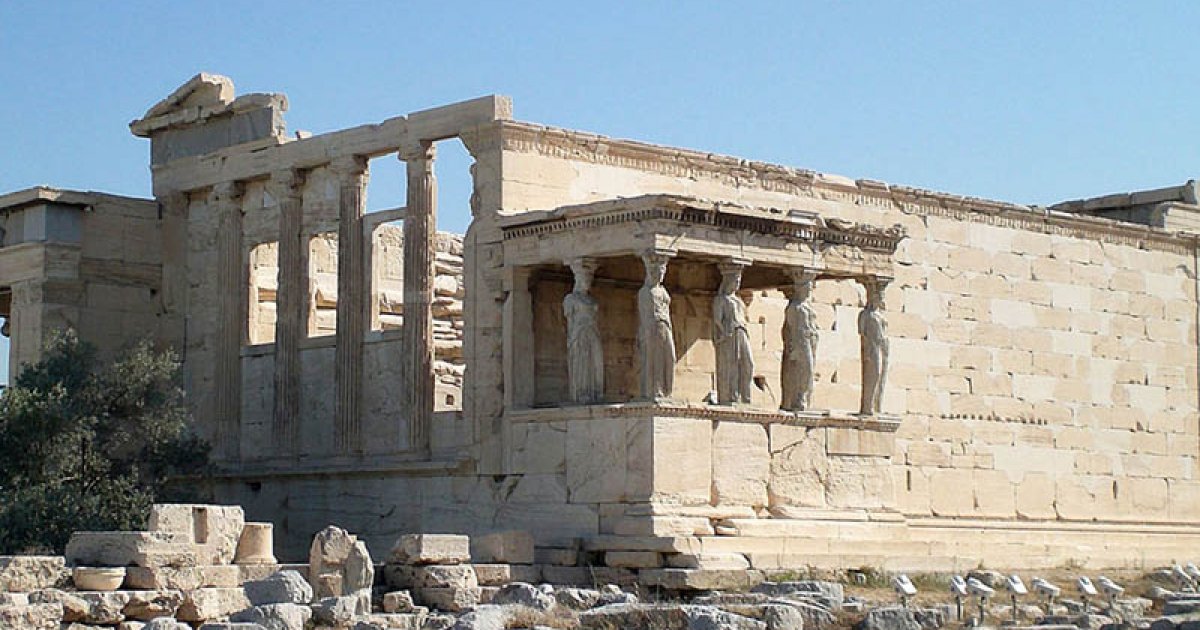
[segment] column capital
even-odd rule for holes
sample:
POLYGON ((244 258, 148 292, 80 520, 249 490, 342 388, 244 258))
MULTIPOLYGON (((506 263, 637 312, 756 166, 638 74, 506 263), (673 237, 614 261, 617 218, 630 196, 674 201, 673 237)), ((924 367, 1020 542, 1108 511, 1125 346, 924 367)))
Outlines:
POLYGON ((242 184, 237 181, 224 181, 214 185, 210 191, 209 196, 210 201, 220 204, 229 203, 241 198, 244 191, 242 184))
POLYGON ((335 158, 328 164, 327 168, 336 175, 341 180, 351 179, 363 176, 367 171, 367 159, 361 156, 355 155, 344 155, 335 158))
POLYGON ((269 191, 273 196, 280 197, 297 192, 300 187, 302 187, 305 181, 305 174, 303 170, 290 169, 283 169, 272 172, 267 185, 269 191))
POLYGON ((564 265, 572 269, 572 270, 581 269, 595 272, 594 271, 599 267, 599 262, 597 259, 590 257, 575 257, 564 260, 564 265))
POLYGON ((649 248, 641 252, 641 258, 646 262, 664 262, 678 255, 678 251, 674 249, 656 247, 654 248, 649 248))
POLYGON ((436 147, 432 141, 426 140, 406 140, 401 145, 397 154, 399 159, 406 162, 421 161, 433 161, 436 157, 436 147))
POLYGON ((815 282, 819 274, 819 270, 809 267, 801 267, 797 266, 787 268, 786 272, 793 281, 794 284, 802 284, 815 282))
POLYGON ((717 265, 718 269, 722 275, 740 273, 753 262, 748 259, 733 257, 720 260, 717 265))

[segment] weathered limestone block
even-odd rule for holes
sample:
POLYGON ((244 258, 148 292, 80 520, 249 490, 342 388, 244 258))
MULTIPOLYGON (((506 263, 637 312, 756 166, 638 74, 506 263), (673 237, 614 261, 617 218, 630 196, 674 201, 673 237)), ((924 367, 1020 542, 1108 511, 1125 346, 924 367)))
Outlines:
POLYGON ((580 613, 580 628, 587 630, 623 630, 627 628, 659 628, 675 630, 687 630, 705 628, 720 628, 726 630, 766 630, 767 626, 764 622, 723 611, 718 608, 706 606, 667 604, 614 604, 580 613))
POLYGON ((33 605, 44 604, 53 604, 59 607, 63 622, 81 621, 88 616, 90 606, 84 599, 73 593, 51 588, 38 591, 29 594, 29 603, 33 605))
POLYGON ((420 565, 436 564, 441 565, 450 565, 470 562, 470 540, 468 536, 445 534, 408 534, 400 537, 390 551, 387 564, 420 565))
POLYGON ((825 430, 783 425, 771 425, 770 430, 771 465, 768 489, 771 506, 791 506, 822 507, 826 504, 825 485, 829 472, 829 463, 825 451, 825 430))
POLYGON ((307 604, 313 600, 313 589, 299 572, 291 570, 285 570, 273 574, 264 579, 246 582, 243 586, 247 597, 253 606, 284 603, 307 604))
POLYGON ((360 593, 355 595, 321 598, 312 605, 312 618, 319 624, 325 624, 338 627, 347 626, 356 616, 370 614, 370 594, 360 593))
POLYGON ((762 572, 751 570, 731 570, 685 569, 665 568, 667 569, 647 569, 639 572, 639 581, 646 586, 656 586, 669 590, 745 590, 763 581, 762 572))
POLYGON ((27 630, 58 630, 63 616, 63 607, 57 603, 39 603, 22 606, 0 606, 0 627, 27 630))
POLYGON ((277 603, 265 605, 258 605, 239 612, 230 617, 231 622, 241 622, 256 623, 269 630, 305 630, 307 624, 314 614, 313 610, 309 606, 293 603, 277 603))
POLYGON ((415 605, 411 593, 407 591, 394 591, 385 594, 382 601, 383 610, 388 613, 402 613, 413 612, 415 605))
POLYGON ((55 587, 65 576, 65 559, 59 556, 0 556, 0 592, 28 592, 55 587))
POLYGON ((506 531, 470 538, 470 549, 472 561, 479 563, 510 564, 534 564, 534 539, 527 531, 506 531))
POLYGON ((123 610, 132 598, 128 592, 75 592, 69 593, 53 589, 48 589, 31 595, 30 602, 41 603, 61 603, 64 610, 64 621, 72 622, 76 621, 91 624, 114 625, 126 619, 123 610))
POLYGON ((171 532, 187 535, 198 548, 198 563, 208 565, 229 564, 233 560, 245 522, 243 509, 239 506, 184 504, 155 504, 151 509, 148 530, 152 532, 171 532))
POLYGON ((435 588, 457 588, 461 589, 474 588, 478 586, 477 578, 473 565, 428 565, 416 567, 413 572, 413 587, 418 589, 435 588))
POLYGON ((183 601, 176 613, 177 618, 184 621, 195 622, 206 621, 226 617, 234 613, 250 607, 250 602, 242 588, 201 588, 186 593, 183 601))
POLYGON ((766 427, 761 425, 735 422, 719 422, 712 433, 712 486, 713 498, 718 505, 748 505, 754 507, 766 506, 768 502, 767 486, 770 469, 770 455, 766 427))
POLYGON ((751 568, 749 562, 743 554, 735 553, 679 553, 679 554, 666 554, 666 562, 669 568, 700 569, 717 569, 742 570, 751 568))
POLYGON ((478 586, 474 588, 427 588, 419 590, 416 594, 419 603, 435 609, 450 612, 460 612, 472 609, 479 605, 482 592, 478 586))
POLYGON ((189 567, 198 565, 197 547, 192 543, 189 535, 173 532, 76 532, 71 536, 65 551, 66 562, 71 565, 94 566, 189 567))
POLYGON ((230 565, 211 566, 169 567, 126 567, 125 587, 134 589, 155 590, 169 589, 190 590, 205 587, 235 587, 242 583, 239 567, 230 565))
POLYGON ((498 586, 513 582, 537 583, 541 581, 541 573, 539 568, 535 565, 485 564, 475 564, 474 566, 478 582, 481 586, 498 586))
POLYGON ((638 569, 647 568, 657 568, 662 566, 662 556, 658 552, 650 551, 610 551, 605 553, 605 564, 610 567, 638 569))
POLYGON ((147 621, 160 617, 169 617, 174 615, 183 600, 183 593, 179 591, 127 591, 129 600, 122 610, 125 617, 136 620, 147 621))

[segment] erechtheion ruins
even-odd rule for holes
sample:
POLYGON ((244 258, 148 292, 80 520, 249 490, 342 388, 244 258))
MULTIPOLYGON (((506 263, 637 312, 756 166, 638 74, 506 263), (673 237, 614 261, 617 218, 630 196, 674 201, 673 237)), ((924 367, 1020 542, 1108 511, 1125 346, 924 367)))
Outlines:
POLYGON ((11 366, 36 359, 46 332, 67 325, 106 349, 149 335, 179 351, 197 426, 221 467, 215 496, 274 526, 279 559, 305 556, 313 534, 334 521, 386 550, 400 533, 530 531, 544 559, 577 546, 659 581, 667 558, 694 568, 870 566, 909 570, 957 569, 1000 560, 1014 566, 1152 566, 1200 546, 1197 301, 1200 212, 1197 183, 1032 208, 571 131, 515 120, 507 97, 489 96, 312 137, 285 130, 283 94, 236 95, 230 79, 201 73, 129 125, 150 143, 154 200, 37 188, 0 196, 0 312, 12 341, 11 366), (437 208, 437 142, 460 139, 473 159, 470 208, 437 208), (407 167, 406 198, 383 203, 394 210, 366 213, 368 159, 398 159, 407 167), (437 231, 438 212, 471 213, 465 236, 437 231))

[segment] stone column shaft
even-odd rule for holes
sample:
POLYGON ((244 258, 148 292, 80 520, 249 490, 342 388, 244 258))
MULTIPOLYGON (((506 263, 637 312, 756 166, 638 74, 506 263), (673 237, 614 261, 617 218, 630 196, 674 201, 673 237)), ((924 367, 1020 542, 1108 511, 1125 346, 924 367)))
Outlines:
POLYGON ((307 334, 307 292, 308 278, 307 243, 302 234, 302 179, 295 171, 285 170, 273 175, 269 184, 269 192, 276 201, 279 213, 278 287, 276 304, 277 318, 275 330, 275 370, 274 374, 275 394, 272 432, 277 456, 298 453, 300 391, 301 387, 300 342, 307 334))
POLYGON ((407 208, 404 224, 404 303, 402 345, 404 359, 404 406, 409 425, 409 447, 418 450, 429 450, 434 403, 434 382, 433 365, 434 357, 432 309, 437 215, 437 184, 434 172, 435 149, 431 142, 423 141, 416 146, 407 148, 399 155, 407 164, 407 208))
POLYGON ((224 182, 215 186, 210 193, 209 202, 215 209, 218 220, 217 297, 219 318, 215 351, 216 361, 214 368, 215 412, 214 450, 218 458, 229 460, 237 459, 240 439, 241 385, 241 350, 246 333, 245 310, 247 273, 243 253, 243 217, 241 204, 242 190, 238 182, 224 182))
POLYGON ((365 190, 367 181, 366 160, 356 157, 337 159, 330 167, 337 175, 339 180, 338 292, 336 341, 336 377, 337 393, 335 443, 337 451, 343 453, 358 453, 362 451, 362 388, 365 299, 366 283, 364 264, 364 250, 363 217, 365 213, 365 190))

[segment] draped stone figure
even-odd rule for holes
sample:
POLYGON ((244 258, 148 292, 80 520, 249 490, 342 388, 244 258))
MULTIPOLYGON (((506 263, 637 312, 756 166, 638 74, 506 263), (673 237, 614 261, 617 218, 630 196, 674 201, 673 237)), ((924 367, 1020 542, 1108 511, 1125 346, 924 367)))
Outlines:
POLYGON ((713 302, 714 343, 716 354, 716 373, 718 404, 751 403, 754 366, 744 302, 736 293, 740 286, 743 264, 725 263, 719 266, 722 277, 721 285, 713 302))
POLYGON ((571 399, 578 403, 587 404, 601 401, 604 394, 604 359, 598 319, 598 303, 589 293, 597 264, 593 260, 574 259, 569 264, 574 274, 574 289, 563 299, 563 310, 567 325, 568 375, 571 399))
POLYGON ((673 379, 676 357, 670 313, 670 295, 662 284, 666 272, 667 256, 655 253, 643 254, 646 275, 644 283, 638 294, 638 310, 639 314, 638 347, 641 359, 640 392, 643 399, 656 400, 669 398, 673 390, 673 379))
POLYGON ((867 291, 867 303, 859 314, 858 325, 861 348, 862 384, 860 414, 865 415, 873 415, 880 412, 882 398, 885 386, 889 357, 889 346, 886 322, 884 315, 883 291, 887 284, 886 280, 863 281, 867 291))
POLYGON ((789 302, 786 308, 783 329, 783 358, 781 374, 783 409, 793 411, 802 411, 811 408, 811 397, 815 381, 815 356, 819 337, 815 313, 809 301, 816 273, 805 271, 798 271, 793 274, 794 285, 790 291, 789 302))

